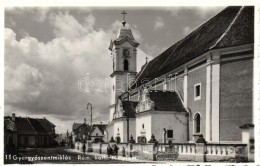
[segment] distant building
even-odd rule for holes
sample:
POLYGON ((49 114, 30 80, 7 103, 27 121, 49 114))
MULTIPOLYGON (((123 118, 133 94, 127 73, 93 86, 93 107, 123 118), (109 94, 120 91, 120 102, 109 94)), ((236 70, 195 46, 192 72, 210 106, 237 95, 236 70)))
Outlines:
POLYGON ((4 141, 6 150, 7 150, 11 147, 15 148, 28 147, 48 147, 52 145, 54 141, 55 135, 55 125, 49 121, 45 118, 39 119, 27 117, 15 117, 15 114, 12 114, 12 117, 7 116, 3 118, 5 123, 4 130, 5 131, 4 136, 5 140, 4 141))
POLYGON ((64 139, 66 144, 70 144, 71 142, 71 133, 69 133, 68 129, 65 135, 65 138, 64 139))
POLYGON ((5 148, 4 146, 5 152, 8 152, 13 150, 17 148, 17 128, 14 121, 12 120, 14 119, 5 118, 4 121, 4 142, 5 148))
POLYGON ((99 142, 104 140, 104 137, 106 125, 104 124, 93 124, 92 126, 86 123, 86 117, 84 120, 84 123, 73 123, 72 130, 72 140, 73 142, 77 141, 81 141, 86 140, 90 135, 91 140, 94 142, 99 142))
POLYGON ((102 124, 93 124, 93 125, 90 132, 90 138, 91 138, 93 142, 101 142, 106 141, 103 139, 105 139, 104 137, 106 125, 102 124))

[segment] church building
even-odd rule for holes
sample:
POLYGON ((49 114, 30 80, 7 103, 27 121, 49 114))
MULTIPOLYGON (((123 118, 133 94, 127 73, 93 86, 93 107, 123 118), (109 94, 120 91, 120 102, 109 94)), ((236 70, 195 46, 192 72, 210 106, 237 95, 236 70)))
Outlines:
POLYGON ((198 136, 202 134, 204 138, 207 142, 227 142, 242 142, 242 136, 240 126, 247 124, 253 124, 253 70, 254 48, 254 7, 247 6, 245 7, 235 6, 237 7, 228 7, 207 21, 181 40, 174 44, 152 60, 144 64, 140 72, 136 72, 137 48, 139 44, 134 38, 131 29, 126 26, 126 21, 124 20, 115 40, 112 40, 109 47, 112 55, 113 65, 113 70, 111 76, 112 80, 110 114, 109 123, 106 129, 108 138, 113 137, 118 142, 127 142, 131 135, 138 143, 144 143, 150 140, 153 134, 159 143, 189 142, 193 142, 197 140, 198 136))

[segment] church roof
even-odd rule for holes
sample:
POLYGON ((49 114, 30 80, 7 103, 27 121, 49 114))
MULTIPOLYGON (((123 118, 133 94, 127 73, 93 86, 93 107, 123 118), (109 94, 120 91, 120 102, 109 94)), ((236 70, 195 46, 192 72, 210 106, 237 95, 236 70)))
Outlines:
POLYGON ((135 109, 138 103, 139 102, 129 101, 122 101, 122 105, 125 112, 125 113, 129 113, 129 118, 135 118, 135 109))
POLYGON ((247 7, 241 7, 238 6, 234 7, 228 7, 215 16, 192 32, 187 36, 181 40, 170 47, 158 56, 149 62, 145 67, 138 75, 136 82, 138 87, 142 84, 141 80, 151 80, 169 72, 178 67, 184 64, 208 51, 214 49, 227 47, 247 44, 254 43, 254 7, 249 6, 247 7))
POLYGON ((167 111, 182 112, 186 112, 186 111, 183 105, 182 101, 179 96, 177 92, 164 91, 160 91, 150 90, 149 93, 150 98, 154 103, 154 109, 157 111, 167 111))

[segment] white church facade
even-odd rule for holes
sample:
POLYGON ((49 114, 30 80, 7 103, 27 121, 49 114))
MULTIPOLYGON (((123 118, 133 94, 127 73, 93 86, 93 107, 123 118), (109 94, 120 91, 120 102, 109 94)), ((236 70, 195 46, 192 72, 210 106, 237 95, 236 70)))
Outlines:
POLYGON ((126 22, 124 21, 116 39, 111 41, 109 48, 113 58, 113 71, 111 75, 112 81, 112 88, 109 123, 106 129, 108 139, 112 137, 118 142, 127 142, 131 135, 138 143, 144 143, 150 140, 153 134, 159 143, 179 142, 194 142, 201 133, 207 142, 241 142, 242 139, 240 126, 244 125, 253 124, 253 70, 254 48, 254 7, 228 7, 212 18, 200 26, 180 41, 174 44, 152 60, 144 64, 140 72, 136 72, 136 62, 138 54, 137 49, 139 44, 134 38, 130 28, 125 27, 126 22))

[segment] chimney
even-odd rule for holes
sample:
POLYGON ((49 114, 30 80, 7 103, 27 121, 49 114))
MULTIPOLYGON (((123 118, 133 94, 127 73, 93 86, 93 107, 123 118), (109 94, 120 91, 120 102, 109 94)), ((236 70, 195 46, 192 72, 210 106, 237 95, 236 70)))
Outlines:
POLYGON ((86 118, 84 118, 84 124, 86 124, 86 118))
POLYGON ((15 113, 12 113, 12 121, 15 121, 15 113))

